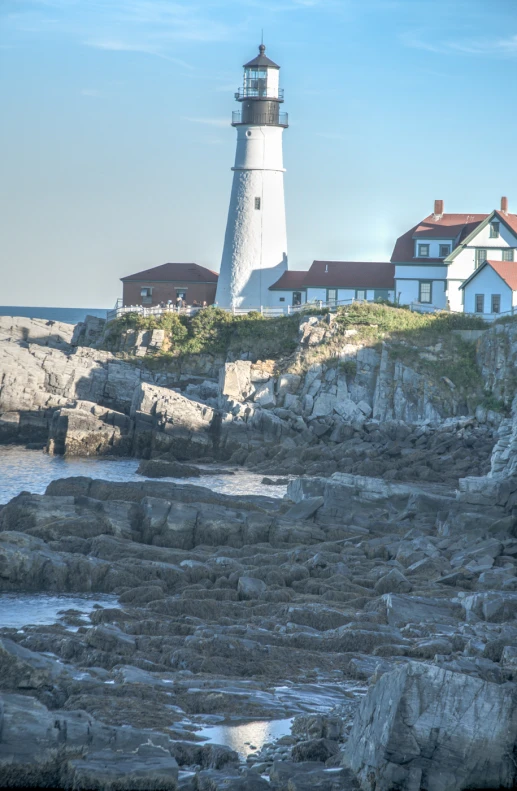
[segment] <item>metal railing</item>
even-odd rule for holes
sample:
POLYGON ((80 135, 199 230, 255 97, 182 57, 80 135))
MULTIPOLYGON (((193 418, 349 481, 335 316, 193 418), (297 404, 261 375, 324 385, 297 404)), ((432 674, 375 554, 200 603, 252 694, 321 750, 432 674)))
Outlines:
POLYGON ((240 111, 232 111, 232 126, 247 124, 245 125, 271 125, 284 127, 288 128, 288 113, 265 113, 257 114, 253 113, 252 120, 242 121, 243 115, 240 111))
POLYGON ((488 322, 491 322, 503 317, 511 317, 517 315, 517 306, 513 306, 509 311, 502 311, 495 313, 468 312, 463 310, 454 310, 441 308, 423 303, 414 302, 409 304, 409 307, 411 311, 423 313, 436 312, 444 312, 473 317, 477 317, 483 319, 488 322))
POLYGON ((280 88, 275 89, 267 88, 244 86, 246 87, 240 87, 234 94, 236 100, 254 99, 254 98, 267 100, 270 99, 274 100, 277 99, 283 102, 284 96, 284 89, 280 88))

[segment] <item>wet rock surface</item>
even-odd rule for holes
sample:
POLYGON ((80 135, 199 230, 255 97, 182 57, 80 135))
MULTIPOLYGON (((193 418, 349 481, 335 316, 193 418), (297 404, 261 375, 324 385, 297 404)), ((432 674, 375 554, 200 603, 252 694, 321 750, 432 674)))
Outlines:
POLYGON ((117 483, 76 477, 52 482, 44 495, 20 494, 0 511, 0 592, 115 593, 118 603, 71 621, 0 630, 0 672, 4 722, 0 734, 0 773, 9 786, 144 789, 313 789, 374 791, 511 787, 517 776, 511 756, 517 733, 516 693, 517 653, 517 533, 512 509, 496 503, 472 506, 448 488, 339 474, 329 478, 302 478, 289 484, 290 499, 221 495, 201 486, 155 481, 117 483))

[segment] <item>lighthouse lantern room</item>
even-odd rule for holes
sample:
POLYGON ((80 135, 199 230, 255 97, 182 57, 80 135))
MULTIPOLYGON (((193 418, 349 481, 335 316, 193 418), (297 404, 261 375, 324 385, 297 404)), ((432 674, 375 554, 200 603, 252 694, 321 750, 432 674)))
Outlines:
POLYGON ((233 113, 232 124, 237 130, 237 143, 232 190, 216 299, 220 307, 250 309, 269 305, 270 295, 269 288, 287 268, 287 247, 283 179, 282 133, 288 124, 287 114, 279 111, 283 101, 283 93, 279 86, 279 66, 265 55, 265 45, 259 46, 259 55, 244 66, 243 85, 235 94, 235 98, 241 105, 241 109, 233 113))

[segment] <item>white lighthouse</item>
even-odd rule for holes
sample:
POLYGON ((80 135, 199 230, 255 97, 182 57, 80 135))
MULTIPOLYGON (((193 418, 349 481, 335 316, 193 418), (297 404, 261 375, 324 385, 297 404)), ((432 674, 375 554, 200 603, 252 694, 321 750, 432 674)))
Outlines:
POLYGON ((233 181, 216 301, 220 307, 250 309, 269 305, 270 295, 268 288, 287 270, 287 244, 283 176, 282 134, 287 125, 287 113, 280 113, 280 106, 283 101, 283 92, 279 87, 279 66, 265 55, 265 45, 259 46, 259 55, 244 66, 243 85, 234 96, 241 105, 241 110, 233 113, 232 126, 237 128, 237 143, 233 181))

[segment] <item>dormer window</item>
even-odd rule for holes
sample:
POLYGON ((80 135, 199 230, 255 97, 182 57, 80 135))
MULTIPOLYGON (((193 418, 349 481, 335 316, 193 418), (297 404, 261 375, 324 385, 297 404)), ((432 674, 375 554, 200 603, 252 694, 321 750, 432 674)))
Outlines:
POLYGON ((418 247, 418 257, 429 257, 429 254, 430 246, 427 242, 423 244, 419 244, 418 247))
POLYGON ((440 249, 439 256, 443 258, 447 257, 450 254, 451 250, 451 245, 449 244, 440 244, 439 251, 440 249))
POLYGON ((499 238, 500 234, 500 223, 498 222, 491 222, 490 225, 490 238, 499 238))

